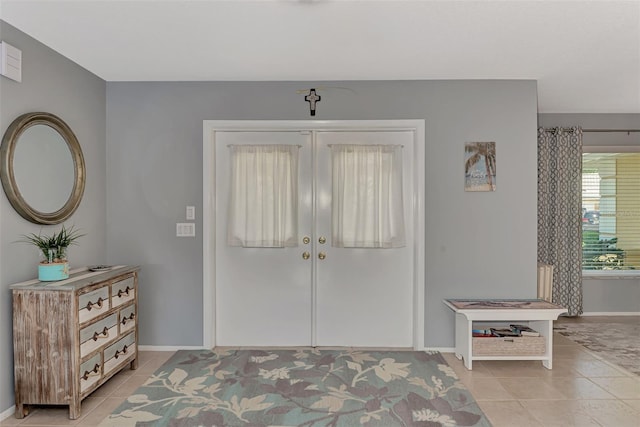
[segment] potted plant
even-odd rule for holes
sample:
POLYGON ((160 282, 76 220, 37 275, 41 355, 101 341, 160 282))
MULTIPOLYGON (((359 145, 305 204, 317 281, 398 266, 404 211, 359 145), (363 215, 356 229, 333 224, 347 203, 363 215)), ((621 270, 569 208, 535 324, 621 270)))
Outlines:
POLYGON ((41 281, 55 281, 65 279, 69 277, 69 266, 67 258, 67 250, 70 245, 75 244, 78 238, 84 236, 72 226, 68 229, 63 226, 60 231, 49 236, 31 233, 27 235, 23 235, 24 239, 22 242, 33 244, 39 248, 44 258, 40 263, 38 267, 38 279, 41 281))

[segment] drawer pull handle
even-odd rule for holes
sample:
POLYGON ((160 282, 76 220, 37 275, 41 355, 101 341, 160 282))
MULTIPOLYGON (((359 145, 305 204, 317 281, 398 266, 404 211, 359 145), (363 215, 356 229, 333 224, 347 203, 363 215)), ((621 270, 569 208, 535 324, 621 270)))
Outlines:
POLYGON ((102 331, 101 333, 100 333, 96 331, 93 336, 93 340, 96 341, 100 338, 108 338, 109 336, 109 329, 105 326, 102 331))
POLYGON ((94 306, 97 306, 99 309, 102 308, 104 300, 100 296, 96 303, 94 303, 90 301, 87 303, 86 308, 89 311, 91 311, 94 306))
POLYGON ((129 296, 130 289, 131 290, 133 290, 133 288, 130 288, 128 285, 125 290, 119 290, 117 295, 119 298, 122 297, 123 294, 129 296))
POLYGON ((84 375, 82 377, 83 380, 87 380, 90 376, 94 376, 99 375, 100 366, 99 364, 95 364, 94 369, 90 371, 85 371, 84 375))
POLYGON ((114 358, 117 359, 118 359, 119 355, 122 354, 126 354, 128 349, 127 345, 125 345, 122 350, 117 350, 115 353, 114 358))
POLYGON ((135 316, 135 313, 131 313, 130 316, 126 317, 126 316, 122 319, 121 323, 122 325, 126 325, 126 323, 130 320, 134 320, 135 316))

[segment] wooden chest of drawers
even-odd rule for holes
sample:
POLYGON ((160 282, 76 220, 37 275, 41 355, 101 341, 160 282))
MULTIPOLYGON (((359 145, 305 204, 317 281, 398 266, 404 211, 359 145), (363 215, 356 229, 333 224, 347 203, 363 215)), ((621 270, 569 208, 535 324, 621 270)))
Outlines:
POLYGON ((13 332, 16 418, 23 418, 28 412, 28 404, 56 404, 69 405, 69 419, 77 419, 81 414, 81 400, 129 364, 132 370, 137 368, 138 312, 138 266, 117 266, 106 272, 93 272, 83 269, 73 272, 69 279, 57 282, 40 282, 36 280, 12 285, 13 301, 13 332))

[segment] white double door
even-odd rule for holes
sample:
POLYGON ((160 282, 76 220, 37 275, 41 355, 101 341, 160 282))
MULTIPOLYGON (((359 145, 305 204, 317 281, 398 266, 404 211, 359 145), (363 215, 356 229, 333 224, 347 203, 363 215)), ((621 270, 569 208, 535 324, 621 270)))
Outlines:
POLYGON ((263 131, 216 131, 214 137, 215 186, 215 341, 218 346, 348 346, 409 347, 413 346, 414 288, 413 171, 413 150, 415 135, 411 130, 276 130, 263 131), (403 146, 403 185, 406 246, 394 249, 342 248, 332 246, 331 236, 332 204, 331 148, 333 144, 391 144, 403 146), (274 248, 251 248, 228 246, 227 239, 230 191, 231 145, 291 144, 299 146, 298 187, 298 241, 296 247, 274 248))

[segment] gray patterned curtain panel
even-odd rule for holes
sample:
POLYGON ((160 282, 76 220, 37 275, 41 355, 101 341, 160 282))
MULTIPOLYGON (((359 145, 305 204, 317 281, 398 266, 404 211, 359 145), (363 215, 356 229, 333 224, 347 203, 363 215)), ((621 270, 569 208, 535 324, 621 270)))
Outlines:
POLYGON ((538 128, 538 262, 554 265, 552 301, 566 308, 570 316, 577 316, 583 313, 582 275, 582 236, 581 211, 582 155, 582 128, 577 127, 569 129, 556 128, 552 129, 538 128))

